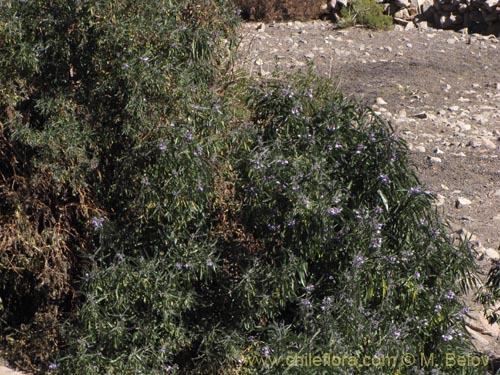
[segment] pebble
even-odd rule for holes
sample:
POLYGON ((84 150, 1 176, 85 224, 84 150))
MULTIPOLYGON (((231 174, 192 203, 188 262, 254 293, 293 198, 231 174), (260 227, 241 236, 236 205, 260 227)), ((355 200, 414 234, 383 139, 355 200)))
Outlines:
POLYGON ((459 197, 455 202, 455 208, 460 208, 464 206, 469 206, 467 205, 473 204, 471 203, 473 202, 468 199, 463 197, 459 197))
POLYGON ((377 97, 376 100, 377 105, 382 106, 389 104, 382 98, 380 97, 377 97))
POLYGON ((431 164, 434 163, 441 163, 442 161, 442 159, 438 157, 429 157, 428 159, 431 164))

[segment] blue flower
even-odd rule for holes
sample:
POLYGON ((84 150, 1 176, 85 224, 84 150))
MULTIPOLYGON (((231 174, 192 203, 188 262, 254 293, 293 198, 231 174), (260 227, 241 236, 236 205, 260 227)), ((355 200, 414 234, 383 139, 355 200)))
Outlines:
POLYGON ((389 179, 387 175, 383 174, 380 174, 379 177, 380 181, 384 184, 385 184, 389 183, 389 179))
POLYGON ((434 308, 434 312, 436 313, 440 311, 442 309, 442 305, 439 303, 437 303, 434 308))
POLYGON ((57 364, 53 363, 51 364, 50 364, 48 368, 50 369, 48 370, 53 370, 57 369, 58 365, 57 367, 57 364))
POLYGON ((449 290, 445 296, 448 300, 453 300, 455 296, 455 293, 454 292, 450 290, 450 292, 449 290))

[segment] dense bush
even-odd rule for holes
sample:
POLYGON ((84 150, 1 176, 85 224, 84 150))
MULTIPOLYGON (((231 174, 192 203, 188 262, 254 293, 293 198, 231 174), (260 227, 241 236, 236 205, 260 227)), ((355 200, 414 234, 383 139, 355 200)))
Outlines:
POLYGON ((387 30, 392 26, 393 22, 392 17, 385 14, 383 4, 378 3, 373 0, 351 0, 347 6, 342 8, 338 22, 339 27, 350 27, 356 25, 363 25, 369 28, 374 29, 387 30))
MULTIPOLYGON (((1 143, 1 275, 0 282, 2 347, 13 360, 44 373, 79 374, 180 373, 184 374, 379 373, 416 373, 399 360, 384 368, 286 366, 286 356, 328 353, 371 358, 409 353, 437 356, 435 366, 452 375, 458 371, 437 360, 446 352, 468 353, 469 346, 461 318, 464 313, 459 296, 472 271, 473 259, 466 244, 450 244, 445 227, 431 207, 432 196, 422 188, 407 161, 405 144, 394 136, 389 126, 368 109, 344 99, 328 82, 320 82, 311 74, 282 77, 259 83, 245 81, 232 75, 231 48, 235 41, 236 11, 225 0, 187 1, 39 1, 4 2, 0 17, 1 143)), ((465 368, 463 373, 480 373, 478 368, 465 368)))
POLYGON ((325 11, 321 6, 327 4, 327 0, 233 0, 241 11, 242 17, 247 20, 256 21, 260 20, 269 21, 306 20, 317 19, 324 15, 325 11))

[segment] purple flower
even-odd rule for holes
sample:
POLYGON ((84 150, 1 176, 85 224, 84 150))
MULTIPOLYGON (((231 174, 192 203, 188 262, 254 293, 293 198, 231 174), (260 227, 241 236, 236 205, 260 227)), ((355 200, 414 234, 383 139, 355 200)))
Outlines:
POLYGON ((377 139, 376 138, 374 133, 370 133, 369 135, 369 139, 372 143, 373 142, 377 139))
POLYGON ((327 214, 331 216, 335 216, 339 215, 342 211, 344 209, 336 207, 332 207, 327 210, 327 214))
POLYGON ((158 146, 159 150, 163 152, 167 150, 167 146, 165 144, 163 139, 161 139, 159 140, 159 144, 158 146))
POLYGON ((401 335, 401 331, 400 329, 396 329, 394 332, 394 335, 395 339, 399 339, 399 338, 401 335))
POLYGON ((385 184, 389 183, 389 179, 387 175, 383 174, 380 174, 379 177, 380 181, 384 184, 385 184))
POLYGON ((200 147, 198 147, 193 153, 194 156, 200 157, 202 154, 202 148, 200 147))
POLYGON ((261 350, 260 352, 263 357, 266 358, 270 356, 271 351, 269 347, 268 346, 264 346, 261 350))
POLYGON ((439 303, 437 303, 434 308, 434 312, 436 313, 440 311, 442 309, 442 305, 439 303))
POLYGON ((416 280, 420 279, 421 276, 419 272, 417 270, 414 274, 415 279, 418 279, 416 280))
POLYGON ((447 298, 449 300, 453 300, 455 296, 455 293, 454 292, 450 290, 450 292, 449 290, 445 296, 445 298, 447 298))
POLYGON ((51 364, 50 364, 48 368, 50 369, 48 370, 54 370, 58 367, 57 364, 53 363, 51 364))
POLYGON ((255 341, 255 337, 252 335, 248 337, 248 340, 252 343, 256 342, 255 341))
POLYGON ((149 62, 150 58, 149 57, 143 56, 144 57, 140 57, 140 60, 145 63, 149 62))
POLYGON ((91 222, 91 225, 95 228, 101 228, 103 225, 105 219, 102 217, 93 217, 90 222, 91 222))
POLYGON ((377 249, 381 247, 382 243, 382 239, 381 237, 377 237, 372 240, 371 245, 372 248, 377 249))
POLYGON ((184 138, 186 138, 184 139, 188 142, 190 142, 194 139, 194 135, 191 133, 187 133, 184 138))
POLYGON ((213 262, 211 260, 207 260, 207 264, 206 262, 207 267, 211 267, 210 268, 214 266, 213 262))
POLYGON ((322 311, 326 311, 330 310, 333 306, 333 299, 330 297, 325 297, 322 302, 321 309, 322 311))
POLYGON ((367 146, 360 144, 359 145, 358 143, 357 148, 355 153, 357 154, 360 154, 367 149, 367 146))
POLYGON ((199 186, 197 190, 200 192, 203 192, 204 191, 204 187, 203 186, 199 186))
POLYGON ((379 207, 378 205, 376 208, 375 206, 375 213, 380 215, 381 214, 383 213, 383 208, 379 207))
POLYGON ((355 258, 354 261, 354 266, 357 268, 359 268, 364 264, 365 260, 363 256, 358 254, 355 258))
POLYGON ((447 335, 442 335, 442 337, 443 341, 447 342, 452 340, 453 338, 454 337, 450 334, 445 334, 447 335))
POLYGON ((301 301, 301 305, 305 307, 306 309, 310 309, 312 308, 312 304, 310 300, 306 298, 301 301))
POLYGON ((304 288, 306 292, 307 293, 311 293, 315 289, 314 285, 308 285, 304 288))
POLYGON ((420 188, 416 187, 413 187, 409 189, 408 192, 411 196, 415 196, 421 193, 421 192, 420 188))

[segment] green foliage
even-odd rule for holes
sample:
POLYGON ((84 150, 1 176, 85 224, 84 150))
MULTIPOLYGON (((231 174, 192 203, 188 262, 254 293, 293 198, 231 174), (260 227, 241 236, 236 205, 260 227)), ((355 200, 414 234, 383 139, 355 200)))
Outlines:
POLYGON ((349 2, 347 7, 342 8, 340 13, 341 17, 338 22, 339 27, 350 27, 356 25, 363 25, 369 28, 379 30, 388 30, 392 25, 392 17, 388 16, 383 13, 383 5, 377 3, 373 0, 353 0, 349 2))
POLYGON ((478 301, 482 304, 484 311, 484 315, 491 325, 500 321, 500 309, 497 302, 500 298, 500 263, 495 259, 488 273, 486 281, 482 288, 478 290, 476 296, 478 301))
MULTIPOLYGON (((469 353, 459 296, 472 271, 474 262, 466 244, 452 244, 445 234, 446 228, 431 207, 432 196, 423 190, 408 163, 405 143, 394 136, 390 126, 368 109, 345 99, 330 85, 311 74, 287 76, 259 83, 237 80, 232 71, 231 49, 235 42, 236 13, 228 1, 90 1, 5 1, 0 18, 1 139, 0 160, 2 167, 0 218, 2 224, 0 293, 2 330, 7 333, 3 348, 43 373, 78 374, 180 373, 185 374, 380 373, 378 368, 314 368, 286 366, 282 360, 291 355, 338 353, 360 358, 408 353, 441 356, 446 352, 469 353)), ((409 373, 413 370, 396 361, 384 373, 409 373)), ((457 369, 435 360, 443 373, 457 374, 457 369)), ((470 367, 464 373, 480 373, 470 367)))

